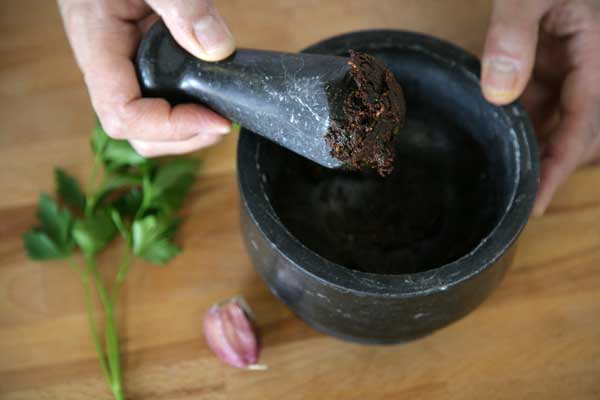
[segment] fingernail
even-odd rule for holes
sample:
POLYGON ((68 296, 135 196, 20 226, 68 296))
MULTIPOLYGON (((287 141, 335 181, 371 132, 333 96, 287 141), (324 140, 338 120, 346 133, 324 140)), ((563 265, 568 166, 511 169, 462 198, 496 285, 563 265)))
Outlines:
POLYGON ((511 59, 502 57, 498 57, 484 61, 482 75, 482 80, 485 93, 491 100, 499 102, 512 101, 517 88, 518 78, 518 63, 511 59))
POLYGON ((208 127, 197 133, 199 135, 204 135, 208 134, 218 136, 226 135, 230 133, 231 131, 231 126, 227 126, 216 125, 209 127, 208 127))
POLYGON ((194 32, 199 43, 208 57, 218 59, 228 56, 234 49, 235 45, 233 36, 224 21, 219 17, 208 14, 194 23, 194 32))
POLYGON ((231 133, 231 125, 227 125, 229 126, 224 126, 219 128, 214 131, 219 134, 224 135, 231 133))

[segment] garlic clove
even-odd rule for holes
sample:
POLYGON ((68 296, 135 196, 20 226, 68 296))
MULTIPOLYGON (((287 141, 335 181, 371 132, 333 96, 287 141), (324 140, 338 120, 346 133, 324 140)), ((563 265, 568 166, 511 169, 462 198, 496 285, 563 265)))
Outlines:
POLYGON ((235 367, 250 369, 265 369, 264 366, 257 365, 259 350, 257 338, 249 316, 250 312, 246 310, 248 306, 243 299, 238 297, 213 305, 208 311, 204 320, 204 332, 206 341, 210 349, 224 362, 235 367))

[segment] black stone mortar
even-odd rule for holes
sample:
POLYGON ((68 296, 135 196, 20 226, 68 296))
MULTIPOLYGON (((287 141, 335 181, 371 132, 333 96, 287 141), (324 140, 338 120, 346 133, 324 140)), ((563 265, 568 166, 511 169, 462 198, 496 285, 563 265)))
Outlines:
POLYGON ((384 61, 391 69, 405 91, 408 113, 407 126, 400 132, 395 169, 391 176, 383 179, 375 174, 324 169, 255 134, 242 129, 238 150, 238 174, 242 203, 242 228, 247 248, 256 269, 271 290, 308 324, 325 333, 352 341, 368 343, 394 343, 421 337, 462 317, 479 305, 499 283, 510 263, 511 248, 529 218, 538 183, 539 165, 535 139, 525 112, 518 103, 499 108, 484 101, 479 86, 479 62, 475 57, 448 43, 425 35, 399 31, 363 31, 338 36, 309 47, 305 52, 344 55, 351 49, 370 54, 384 61))

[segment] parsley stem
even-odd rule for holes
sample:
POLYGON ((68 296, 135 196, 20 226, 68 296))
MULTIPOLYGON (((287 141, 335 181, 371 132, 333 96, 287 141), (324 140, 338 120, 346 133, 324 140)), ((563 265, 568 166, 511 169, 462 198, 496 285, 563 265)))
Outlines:
POLYGON ((150 172, 147 166, 140 166, 143 172, 142 181, 142 201, 135 215, 134 219, 136 220, 142 217, 146 211, 149 206, 150 201, 152 197, 152 185, 150 177, 150 172))
POLYGON ((119 343, 114 316, 113 307, 96 265, 93 255, 86 254, 86 263, 88 271, 92 276, 102 304, 104 308, 106 317, 105 340, 106 350, 108 361, 110 376, 111 376, 110 385, 116 400, 123 400, 124 396, 121 383, 121 377, 120 356, 119 343))
POLYGON ((131 256, 131 250, 128 246, 123 255, 119 264, 119 267, 115 281, 115 285, 113 289, 111 299, 113 308, 118 298, 121 287, 123 282, 132 263, 131 256))
POLYGON ((105 355, 98 335, 93 306, 91 298, 91 293, 89 281, 89 276, 86 269, 80 268, 75 262, 71 256, 67 260, 72 270, 80 276, 84 290, 86 307, 87 311, 91 334, 98 357, 104 374, 110 387, 111 383, 111 378, 107 364, 105 355))
MULTIPOLYGON (((94 159, 94 164, 90 173, 88 181, 89 188, 88 193, 96 193, 94 188, 97 175, 99 168, 101 167, 102 161, 101 157, 99 153, 96 153, 94 159)), ((95 205, 95 200, 96 200, 94 195, 88 197, 86 203, 85 212, 86 216, 92 215, 91 214, 95 205)))
MULTIPOLYGON (((90 188, 94 187, 98 171, 102 161, 100 155, 96 154, 94 158, 94 164, 90 174, 88 182, 89 182, 90 188)), ((92 192, 92 190, 89 191, 92 192)))

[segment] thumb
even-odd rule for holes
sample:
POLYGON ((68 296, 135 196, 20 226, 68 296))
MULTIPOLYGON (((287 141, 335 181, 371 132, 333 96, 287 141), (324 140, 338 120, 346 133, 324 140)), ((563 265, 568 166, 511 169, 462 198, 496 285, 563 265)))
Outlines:
POLYGON ((538 30, 541 19, 546 10, 545 3, 538 0, 529 1, 513 0, 495 0, 482 60, 482 72, 481 76, 483 94, 488 101, 500 105, 507 104, 517 99, 524 90, 531 75, 534 63, 538 38, 538 30))
POLYGON ((233 53, 235 49, 235 42, 232 34, 223 18, 219 13, 211 0, 145 0, 156 13, 160 15, 171 33, 179 45, 195 56, 206 61, 216 61, 224 59, 233 53))

